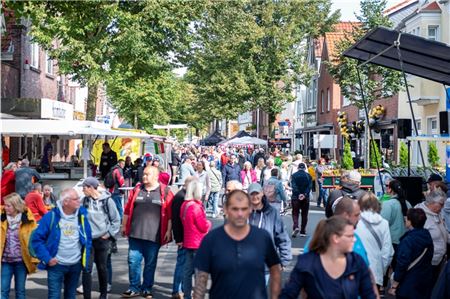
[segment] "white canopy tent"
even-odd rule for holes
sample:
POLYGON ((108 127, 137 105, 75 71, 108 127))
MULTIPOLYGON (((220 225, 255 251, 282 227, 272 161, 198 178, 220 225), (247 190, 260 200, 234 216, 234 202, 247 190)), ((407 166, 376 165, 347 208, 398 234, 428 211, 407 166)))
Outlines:
POLYGON ((229 141, 224 144, 226 145, 260 145, 267 146, 267 141, 265 140, 254 137, 244 136, 246 137, 237 138, 230 140, 229 141))
POLYGON ((100 136, 128 137, 145 139, 143 138, 152 138, 149 134, 131 131, 127 131, 112 129, 106 124, 91 121, 63 120, 22 119, 0 119, 0 132, 2 135, 6 135, 14 137, 20 137, 38 135, 57 135, 61 137, 66 136, 72 139, 83 139, 83 143, 85 147, 83 150, 83 176, 87 178, 87 166, 89 158, 90 149, 86 147, 88 139, 91 139, 100 136))

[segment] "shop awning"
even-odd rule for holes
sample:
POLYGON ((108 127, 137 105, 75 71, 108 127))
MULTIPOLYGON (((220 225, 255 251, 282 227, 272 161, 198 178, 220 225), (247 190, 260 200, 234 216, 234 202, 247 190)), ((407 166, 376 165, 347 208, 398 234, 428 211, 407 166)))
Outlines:
POLYGON ((445 85, 450 85, 450 47, 446 44, 410 34, 400 32, 382 27, 378 27, 370 31, 350 48, 343 53, 344 56, 356 59, 363 62, 369 61, 374 64, 397 70, 401 70, 400 61, 396 46, 397 40, 399 43, 399 47, 405 73, 414 75, 441 83, 445 85))
POLYGON ((131 137, 138 138, 152 138, 149 134, 131 131, 112 129, 106 124, 89 121, 65 120, 53 120, 31 119, 0 119, 0 133, 4 135, 15 136, 49 135, 57 135, 61 137, 80 138, 84 135, 99 136, 131 137))

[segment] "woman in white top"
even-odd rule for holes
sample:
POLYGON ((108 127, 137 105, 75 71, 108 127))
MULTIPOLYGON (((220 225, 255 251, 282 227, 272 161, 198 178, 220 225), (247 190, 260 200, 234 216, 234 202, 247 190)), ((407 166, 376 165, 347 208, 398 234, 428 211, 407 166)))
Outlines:
POLYGON ((199 180, 199 181, 202 185, 202 201, 204 204, 206 200, 208 200, 210 194, 211 186, 210 178, 208 173, 205 168, 205 162, 201 160, 197 162, 196 167, 196 171, 195 175, 199 180))
POLYGON ((355 231, 360 237, 368 256, 370 269, 371 269, 375 277, 375 282, 379 287, 383 286, 383 277, 391 263, 394 254, 394 250, 392 245, 389 227, 389 223, 380 214, 381 206, 376 196, 370 192, 365 195, 358 201, 361 211, 360 220, 358 223, 355 231))
POLYGON ((255 167, 255 171, 258 184, 259 182, 260 184, 261 173, 265 166, 264 158, 259 158, 255 167))

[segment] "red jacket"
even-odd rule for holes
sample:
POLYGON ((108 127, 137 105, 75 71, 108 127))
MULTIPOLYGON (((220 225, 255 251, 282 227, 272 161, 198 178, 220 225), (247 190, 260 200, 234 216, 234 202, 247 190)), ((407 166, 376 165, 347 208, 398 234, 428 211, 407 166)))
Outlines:
POLYGON ((48 211, 44 204, 43 197, 42 195, 36 192, 32 191, 27 194, 25 198, 25 203, 34 216, 36 222, 38 222, 48 211))
POLYGON ((198 200, 189 200, 183 202, 180 211, 180 217, 182 221, 184 232, 183 247, 189 249, 198 249, 200 246, 202 240, 207 233, 211 227, 211 222, 207 220, 205 211, 202 202, 198 200))
MULTIPOLYGON (((250 180, 250 185, 251 183, 255 183, 257 182, 256 171, 253 169, 250 170, 250 176, 249 174, 250 180)), ((243 183, 247 174, 247 171, 245 170, 241 170, 240 174, 241 178, 241 182, 243 183)))
MULTIPOLYGON (((165 245, 172 240, 165 241, 164 238, 168 228, 168 223, 172 216, 171 205, 172 207, 172 201, 174 196, 172 192, 166 185, 160 184, 161 196, 161 214, 160 235, 161 239, 160 241, 160 245, 165 245), (165 195, 165 191, 167 191, 167 195, 165 195)), ((129 236, 133 214, 134 207, 134 203, 141 189, 142 184, 138 183, 135 187, 130 193, 127 203, 125 207, 124 214, 128 216, 127 222, 125 228, 125 235, 129 236)))
POLYGON ((2 175, 1 182, 1 203, 3 206, 3 198, 7 195, 13 192, 15 192, 15 172, 12 170, 5 170, 2 175))

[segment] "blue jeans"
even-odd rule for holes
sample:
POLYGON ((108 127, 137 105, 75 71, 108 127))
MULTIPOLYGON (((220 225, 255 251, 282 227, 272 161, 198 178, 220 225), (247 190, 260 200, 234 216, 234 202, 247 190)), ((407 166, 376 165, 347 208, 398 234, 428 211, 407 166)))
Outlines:
POLYGON ((325 208, 327 204, 326 191, 323 187, 323 183, 319 181, 318 180, 319 195, 317 199, 317 206, 321 206, 320 205, 322 201, 325 208))
POLYGON ((209 204, 212 206, 213 216, 217 216, 218 214, 218 206, 219 196, 219 192, 211 192, 210 195, 209 200, 209 204))
POLYGON ((27 274, 27 270, 25 264, 22 262, 16 262, 10 263, 2 262, 1 275, 1 299, 8 299, 9 295, 12 277, 14 276, 15 288, 15 299, 26 299, 25 290, 25 286, 27 274))
POLYGON ((146 240, 138 239, 130 237, 129 240, 128 261, 129 271, 129 289, 135 292, 151 291, 154 283, 154 277, 157 263, 157 259, 160 246, 158 243, 146 240), (141 271, 142 273, 141 264, 143 258, 144 260, 143 284, 141 284, 141 271))
POLYGON ((120 217, 121 221, 123 216, 123 212, 122 201, 123 195, 119 193, 113 193, 111 196, 111 197, 115 203, 119 213, 120 217))
POLYGON ((186 253, 185 254, 185 259, 183 281, 183 291, 184 295, 183 298, 186 299, 191 299, 192 287, 192 276, 194 273, 194 260, 195 254, 197 250, 191 249, 185 249, 186 253))
POLYGON ((173 284, 172 294, 174 294, 182 292, 182 284, 184 273, 185 255, 186 251, 183 247, 179 247, 177 251, 177 259, 174 273, 173 284))
POLYGON ((62 287, 64 282, 64 299, 76 299, 76 290, 78 282, 82 268, 81 262, 73 265, 67 266, 58 264, 54 266, 47 268, 48 284, 48 299, 60 299, 62 287))

